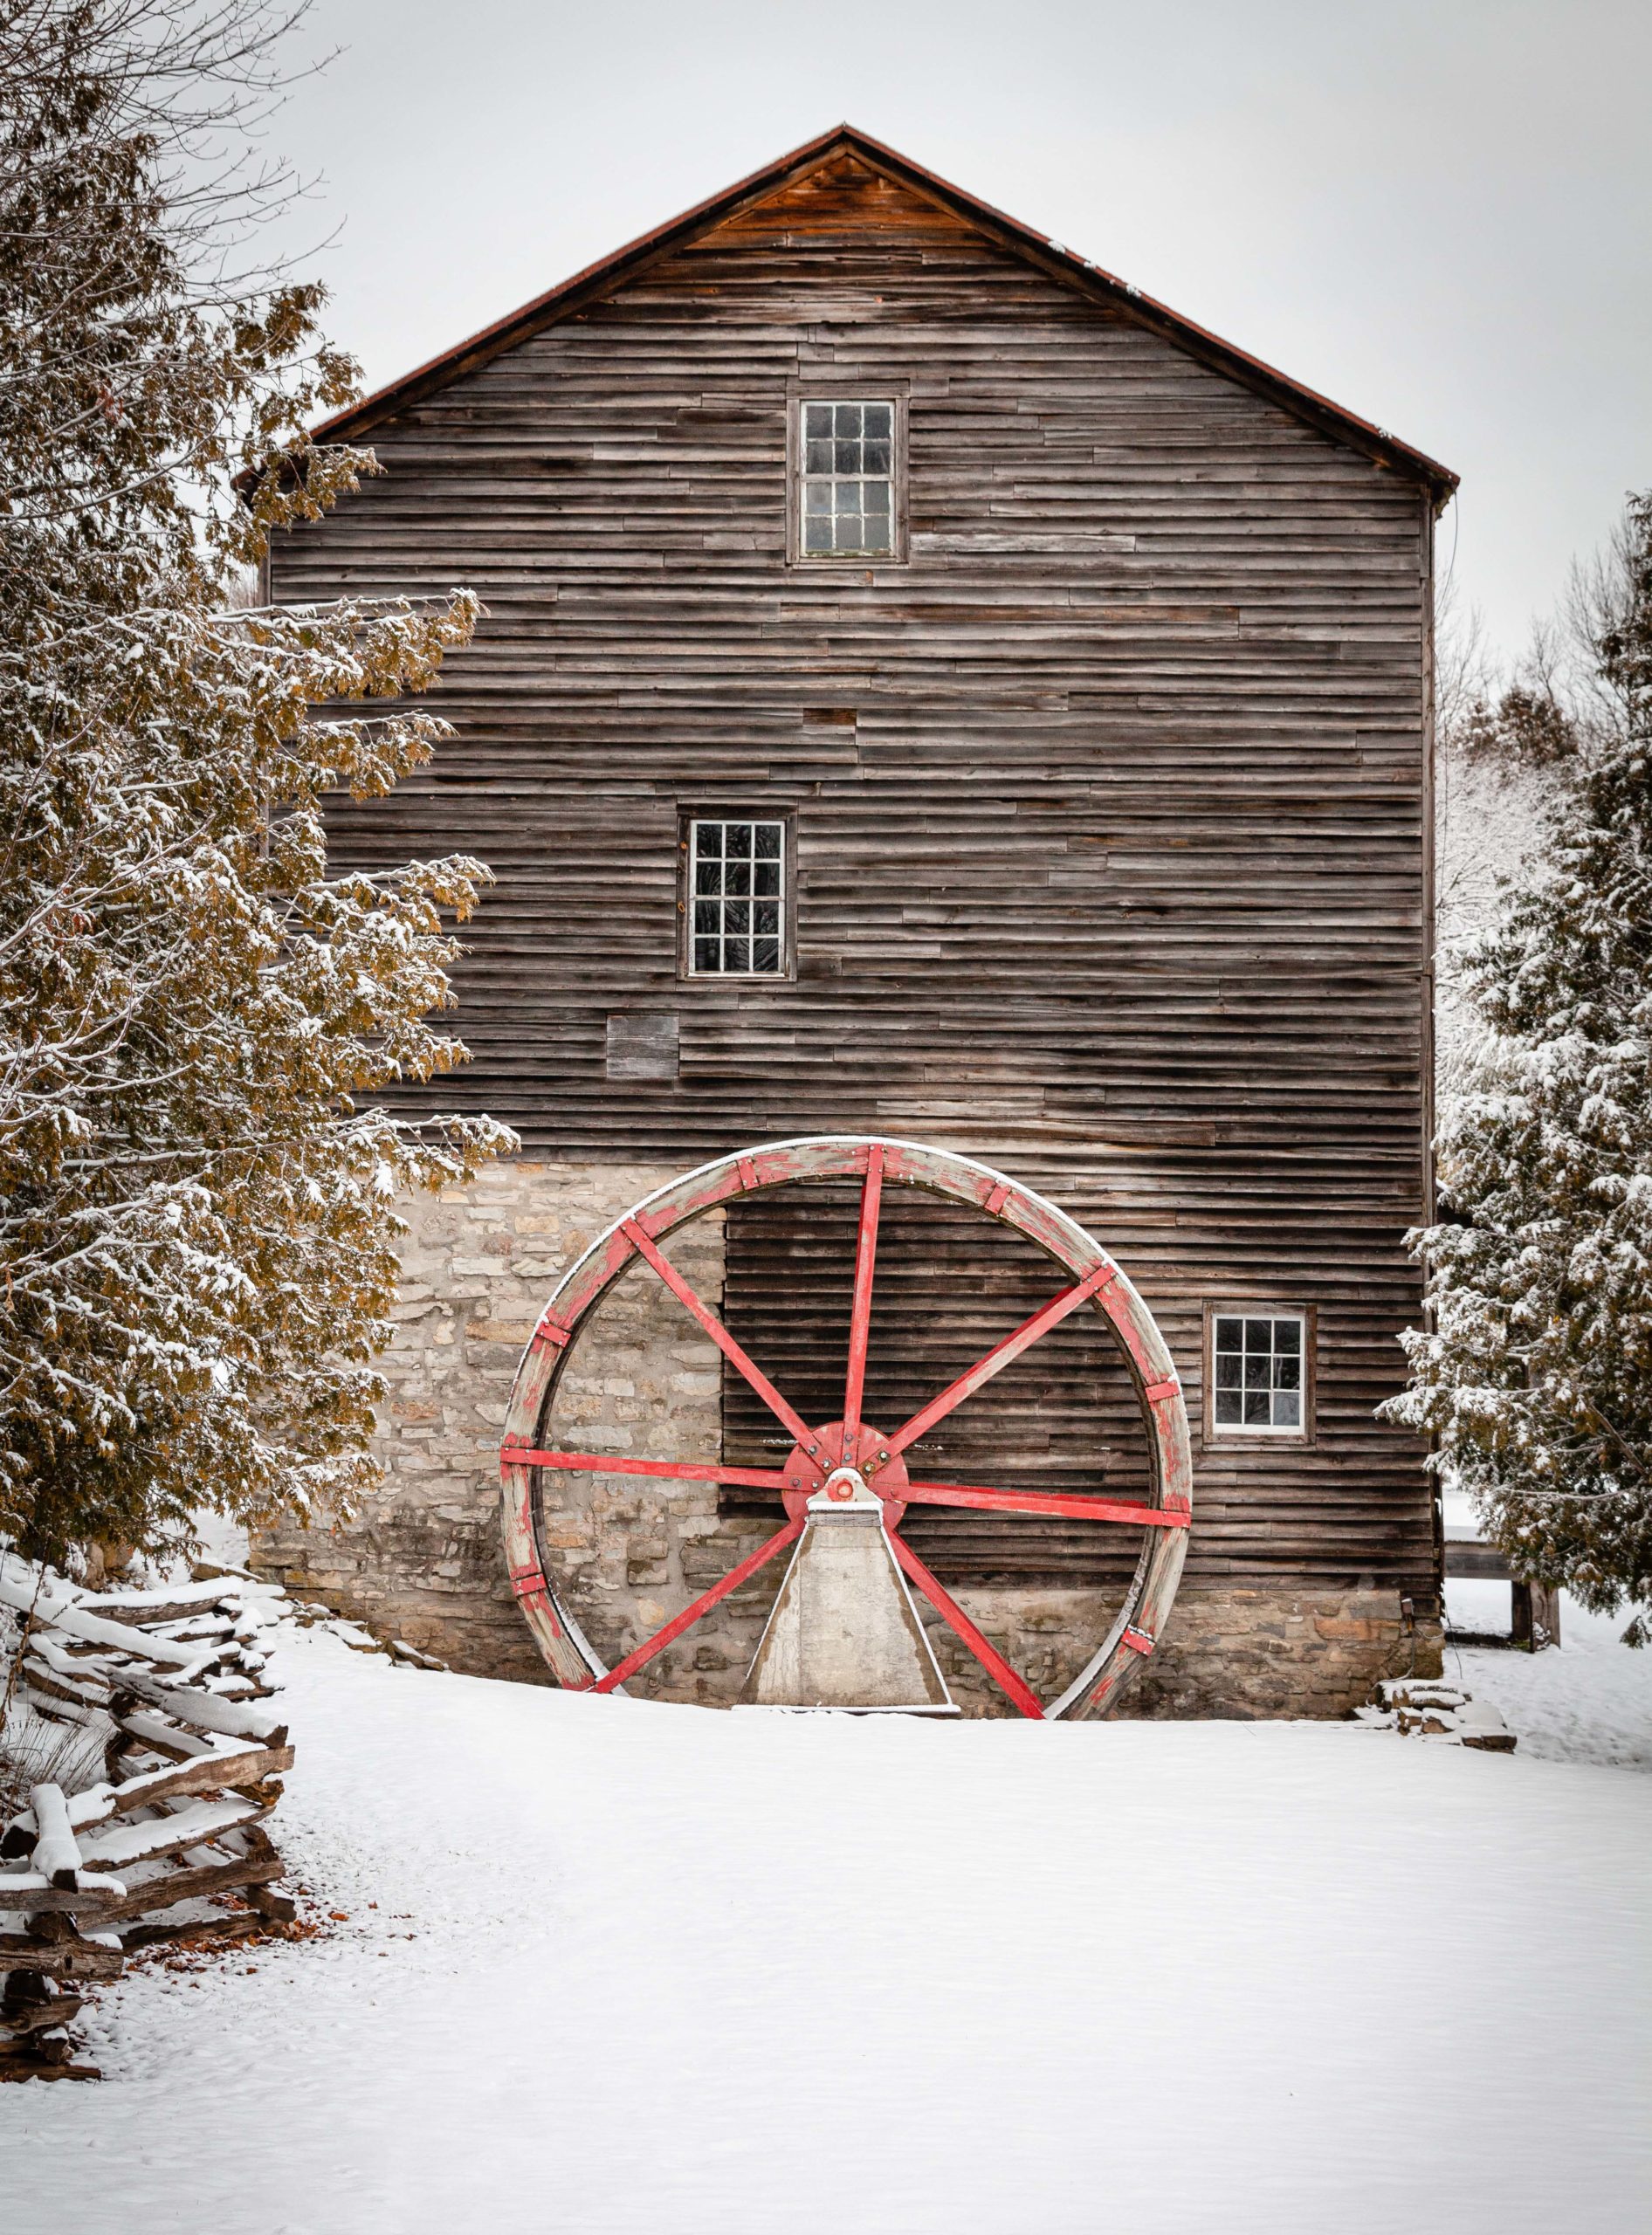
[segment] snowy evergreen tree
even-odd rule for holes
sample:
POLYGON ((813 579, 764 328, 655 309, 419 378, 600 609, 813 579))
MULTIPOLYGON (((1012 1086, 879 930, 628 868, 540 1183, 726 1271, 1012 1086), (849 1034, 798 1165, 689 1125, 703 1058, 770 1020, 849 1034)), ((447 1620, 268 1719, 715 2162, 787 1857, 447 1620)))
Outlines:
MULTIPOLYGON (((1407 1337, 1413 1384, 1384 1413, 1436 1435, 1439 1462, 1473 1496, 1488 1533, 1523 1576, 1566 1587, 1598 1611, 1652 1599, 1652 494, 1631 500, 1616 558, 1587 599, 1595 670, 1580 697, 1527 678, 1496 710, 1511 753, 1563 772, 1539 871, 1466 959, 1465 980, 1493 1039, 1486 1076, 1448 1112, 1437 1146, 1442 1184, 1462 1223, 1442 1223, 1412 1238, 1428 1270, 1435 1331, 1407 1337)), ((1645 1642, 1648 1620, 1637 1613, 1628 1638, 1645 1642)))
POLYGON ((331 787, 381 793, 427 758, 444 726, 430 714, 372 705, 423 689, 474 625, 473 599, 280 612, 248 607, 244 587, 271 528, 319 513, 375 466, 367 452, 306 444, 304 425, 353 394, 354 367, 319 340, 317 287, 232 268, 253 224, 279 202, 284 181, 232 148, 278 79, 269 57, 289 25, 245 0, 0 0, 0 1531, 48 1556, 89 1535, 161 1548, 188 1540, 189 1511, 347 1503, 374 1475, 367 1448, 395 1288, 396 1193, 461 1177, 511 1137, 484 1119, 395 1120, 373 1098, 391 1080, 428 1080, 465 1055, 430 1019, 450 1001, 451 918, 468 913, 485 871, 459 857, 373 875, 329 875, 320 802, 331 787))

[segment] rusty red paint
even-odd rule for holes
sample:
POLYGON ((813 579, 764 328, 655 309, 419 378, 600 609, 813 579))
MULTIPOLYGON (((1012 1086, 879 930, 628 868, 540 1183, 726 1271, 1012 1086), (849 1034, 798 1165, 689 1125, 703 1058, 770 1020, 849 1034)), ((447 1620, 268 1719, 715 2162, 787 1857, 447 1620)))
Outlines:
POLYGON ((871 1308, 881 1202, 884 1158, 881 1146, 875 1143, 869 1145, 859 1219, 843 1413, 845 1443, 852 1449, 858 1442, 869 1339, 871 1308))
POLYGON ((889 1539, 899 1564, 1022 1714, 1029 1719, 1045 1719, 1043 1705, 1020 1676, 945 1591, 943 1586, 899 1535, 891 1531, 889 1539))
POLYGON ((1001 1214, 1012 1192, 1008 1183, 1002 1181, 991 1188, 985 1200, 984 1207, 988 1214, 996 1217, 1001 1214))
POLYGON ((710 1611, 712 1607, 740 1585, 801 1534, 803 1522, 793 1519, 676 1617, 595 1682, 591 1688, 604 1695, 614 1689, 710 1611))
MULTIPOLYGON (((732 1484, 784 1492, 792 1485, 792 1475, 781 1471, 740 1468, 722 1463, 653 1460, 622 1454, 611 1454, 531 1448, 513 1450, 510 1462, 513 1468, 533 1467, 577 1472, 600 1472, 616 1475, 732 1484)), ((800 1456, 811 1472, 811 1488, 818 1485, 820 1468, 806 1454, 800 1456)))
POLYGON ((1152 1654, 1155 1647, 1155 1640, 1149 1633, 1127 1626, 1122 1633, 1121 1643, 1137 1654, 1145 1656, 1152 1654))
MULTIPOLYGON (((846 1421, 823 1424, 816 1432, 820 1456, 819 1465, 795 1446, 786 1464, 784 1503, 788 1515, 801 1520, 806 1514, 808 1500, 820 1487, 820 1470, 847 1464, 857 1467, 864 1476, 870 1454, 882 1447, 880 1430, 864 1423, 853 1442, 848 1437, 846 1421)), ((905 1461, 898 1456, 891 1460, 874 1483, 870 1484, 883 1503, 883 1516, 886 1527, 895 1528, 905 1510, 907 1475, 905 1461)))
POLYGON ((1165 1379, 1153 1384, 1144 1390, 1144 1400, 1149 1404, 1163 1401, 1179 1394, 1180 1386, 1175 1379, 1165 1379))
POLYGON ((547 1595, 548 1591, 547 1581, 542 1571, 538 1566, 523 1566, 510 1570, 509 1579, 513 1593, 519 1598, 547 1595))
POLYGON ((904 1495, 908 1503, 996 1510, 1139 1526, 1174 1529, 1188 1527, 1191 1515, 1187 1507, 1152 1507, 1138 1503, 1080 1496, 1008 1490, 967 1485, 908 1481, 904 1495))

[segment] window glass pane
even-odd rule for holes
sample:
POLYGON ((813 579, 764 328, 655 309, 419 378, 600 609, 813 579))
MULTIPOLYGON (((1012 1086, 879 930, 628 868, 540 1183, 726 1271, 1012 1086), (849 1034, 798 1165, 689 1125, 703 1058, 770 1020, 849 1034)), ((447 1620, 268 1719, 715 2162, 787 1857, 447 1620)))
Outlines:
POLYGON ((1242 1317, 1215 1315, 1212 1326, 1213 1417, 1215 1425, 1299 1434, 1305 1425, 1305 1342, 1303 1320, 1296 1316, 1242 1317))
POLYGON ((775 820, 748 820, 692 823, 687 881, 692 896, 690 963, 692 972, 741 974, 755 971, 775 973, 781 968, 782 907, 785 890, 784 824, 775 820), (764 897, 753 899, 754 889, 764 897))
POLYGON ((893 552, 894 408, 888 402, 835 402, 804 403, 802 547, 804 555, 893 552), (830 516, 829 531, 819 525, 823 516, 830 516))

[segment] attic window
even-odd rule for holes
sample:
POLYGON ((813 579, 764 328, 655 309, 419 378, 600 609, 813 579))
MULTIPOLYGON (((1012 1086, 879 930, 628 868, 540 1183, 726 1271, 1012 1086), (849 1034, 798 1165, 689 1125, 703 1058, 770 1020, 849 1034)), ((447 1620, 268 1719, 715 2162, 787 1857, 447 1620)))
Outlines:
POLYGON ((787 822, 755 818, 692 819, 689 821, 686 853, 687 969, 691 975, 770 975, 781 973, 786 965, 787 822))
POLYGON ((802 468, 799 550, 805 560, 894 555, 895 548, 896 409, 892 401, 804 400, 799 404, 802 468))

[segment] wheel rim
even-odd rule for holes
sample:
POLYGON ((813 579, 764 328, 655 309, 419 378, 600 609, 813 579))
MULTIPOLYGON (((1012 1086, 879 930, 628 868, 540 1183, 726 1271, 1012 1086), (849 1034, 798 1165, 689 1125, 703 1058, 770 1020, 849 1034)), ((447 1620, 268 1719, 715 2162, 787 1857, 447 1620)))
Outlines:
POLYGON ((798 1538, 807 1502, 836 1467, 854 1466, 881 1500, 891 1545, 907 1576, 1023 1715, 1041 1720, 1104 1712, 1164 1632, 1184 1561, 1191 1516, 1191 1449, 1184 1399, 1171 1356, 1145 1303, 1101 1243, 1047 1200, 981 1163, 914 1143, 865 1136, 823 1136, 772 1144, 714 1160, 657 1190, 607 1229, 567 1273, 541 1316, 517 1372, 500 1451, 503 1537, 512 1587, 551 1671, 566 1688, 611 1693, 798 1538), (798 1414, 657 1245, 695 1219, 746 1197, 796 1183, 849 1179, 862 1182, 843 1416, 814 1425, 798 1414), (550 1470, 761 1488, 776 1493, 787 1514, 784 1526, 611 1668, 605 1664, 571 1616, 546 1567, 540 1527, 540 1485, 550 1470), (575 1336, 617 1281, 640 1260, 666 1286, 793 1438, 789 1456, 778 1470, 560 1449, 543 1437, 575 1336), (890 1185, 909 1186, 976 1209, 1021 1233, 1072 1277, 1065 1287, 900 1427, 890 1431, 861 1417, 884 1190, 890 1185), (1153 1488, 1147 1501, 999 1490, 988 1485, 912 1482, 903 1454, 920 1436, 1074 1311, 1088 1304, 1109 1322, 1128 1369, 1147 1434, 1153 1488), (1076 1678, 1055 1701, 1042 1702, 940 1585, 900 1533, 903 1516, 914 1504, 1050 1516, 1140 1530, 1142 1550, 1119 1616, 1076 1678))

